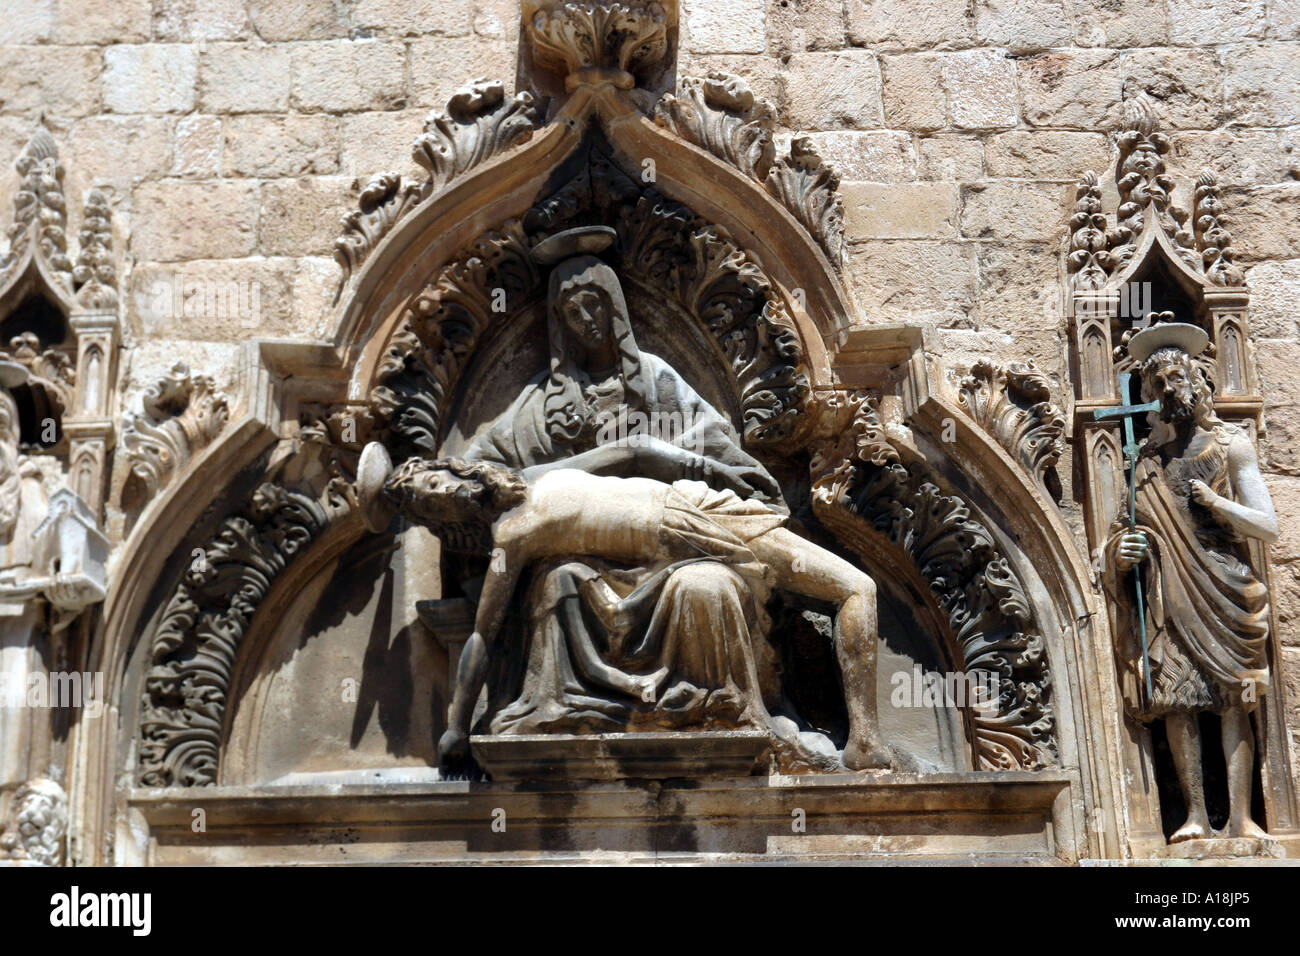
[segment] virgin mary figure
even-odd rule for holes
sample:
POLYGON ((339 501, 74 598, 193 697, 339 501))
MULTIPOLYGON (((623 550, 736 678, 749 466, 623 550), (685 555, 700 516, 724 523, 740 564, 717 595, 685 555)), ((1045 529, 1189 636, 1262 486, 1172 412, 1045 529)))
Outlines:
MULTIPOLYGON (((805 753, 809 748, 788 720, 774 723, 767 706, 780 695, 773 661, 766 639, 766 592, 725 565, 702 557, 651 567, 623 567, 589 556, 576 555, 533 568, 523 585, 527 655, 515 696, 483 717, 478 730, 494 734, 610 732, 656 728, 751 728, 778 732, 805 753), (637 697, 631 689, 648 685, 654 689, 637 697)), ((734 427, 661 358, 638 347, 621 285, 613 269, 596 256, 615 239, 609 227, 587 227, 563 232, 538 244, 533 253, 542 264, 557 263, 548 280, 549 366, 528 383, 512 404, 472 440, 462 457, 520 468, 550 464, 602 474, 695 480, 763 503, 777 514, 788 513, 778 485, 765 468, 741 448, 734 427)), ((813 759, 834 760, 833 747, 822 737, 813 759)))

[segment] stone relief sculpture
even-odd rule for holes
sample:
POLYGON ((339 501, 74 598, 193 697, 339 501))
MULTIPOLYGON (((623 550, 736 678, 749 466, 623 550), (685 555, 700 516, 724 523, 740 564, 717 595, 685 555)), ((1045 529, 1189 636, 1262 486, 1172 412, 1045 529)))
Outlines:
POLYGON ((1266 586, 1250 565, 1245 539, 1272 542, 1279 529, 1251 440, 1241 429, 1223 422, 1215 413, 1211 388, 1199 358, 1209 341, 1202 328, 1168 321, 1134 333, 1126 346, 1138 369, 1143 400, 1159 402, 1159 410, 1150 413, 1151 435, 1145 441, 1134 475, 1137 530, 1119 529, 1105 545, 1105 583, 1110 598, 1125 608, 1130 620, 1115 638, 1124 700, 1130 715, 1141 721, 1164 719, 1188 819, 1169 837, 1172 843, 1212 836, 1202 781, 1200 711, 1220 714, 1230 802, 1227 836, 1264 838, 1265 832, 1252 820, 1250 810, 1255 748, 1250 716, 1269 687, 1268 655, 1269 607, 1266 586), (1144 673, 1131 574, 1141 574, 1145 586, 1148 674, 1144 673))
MULTIPOLYGON (((20 450, 19 409, 11 390, 30 381, 26 366, 0 360, 0 486, 0 667, 6 695, 17 690, 25 694, 29 675, 38 674, 43 666, 37 655, 38 636, 47 630, 62 631, 83 608, 104 598, 106 545, 84 503, 68 489, 59 489, 53 502, 47 497, 36 462, 20 450), (54 611, 47 622, 45 605, 54 611)), ((31 772, 29 753, 34 731, 34 713, 7 697, 0 704, 0 787, 21 783, 31 772)))
MULTIPOLYGON (((814 751, 785 723, 773 723, 764 710, 754 655, 761 652, 763 594, 755 594, 753 580, 710 553, 682 555, 587 553, 578 547, 568 561, 557 555, 536 574, 525 602, 533 639, 519 697, 491 718, 493 734, 622 728, 649 719, 778 728, 796 763, 824 766, 835 764, 828 741, 814 741, 814 751), (594 630, 589 610, 635 594, 618 608, 632 633, 614 636, 594 630), (656 685, 678 677, 669 701, 628 699, 628 688, 661 669, 656 685), (718 661, 705 673, 709 687, 697 687, 685 678, 677 654, 718 661)), ((775 528, 787 511, 777 483, 762 465, 741 448, 729 422, 697 394, 665 360, 638 348, 620 281, 613 269, 594 255, 611 245, 616 231, 607 227, 578 227, 542 240, 531 253, 540 264, 554 264, 547 299, 549 367, 532 380, 509 408, 480 432, 464 453, 465 459, 519 469, 554 469, 696 481, 699 487, 775 528), (668 440, 649 441, 651 424, 666 419, 682 424, 668 440), (614 422, 631 422, 631 429, 603 427, 614 422), (634 455, 624 443, 641 441, 634 455)), ((849 697, 853 739, 842 758, 851 767, 881 766, 883 749, 874 735, 874 626, 864 622, 838 631, 837 652, 849 697)), ((450 548, 469 550, 482 546, 481 535, 468 535, 446 516, 438 523, 450 548)), ((477 696, 476 692, 453 713, 464 724, 477 696)), ((838 593, 845 602, 849 568, 841 568, 838 593)), ((851 580, 864 591, 871 586, 860 574, 851 580)))
MULTIPOLYGON (((624 448, 603 447, 585 461, 591 470, 632 468, 667 478, 600 476, 559 463, 529 467, 522 472, 491 464, 411 459, 385 480, 381 491, 408 516, 438 531, 448 525, 457 536, 489 524, 493 563, 478 603, 474 632, 463 654, 449 724, 438 749, 444 762, 460 763, 467 752, 470 718, 484 681, 487 657, 524 568, 575 555, 655 568, 652 575, 666 579, 680 570, 705 562, 737 574, 760 607, 773 587, 835 604, 834 639, 840 656, 852 729, 842 760, 850 768, 888 767, 891 759, 876 730, 874 658, 876 631, 875 585, 870 578, 849 563, 783 528, 786 516, 756 500, 744 501, 732 490, 716 491, 703 482, 678 479, 681 455, 662 454, 653 439, 624 448)), ((666 725, 741 726, 768 728, 751 652, 742 641, 728 644, 738 630, 727 601, 700 600, 691 607, 655 612, 641 634, 637 625, 638 611, 648 606, 644 585, 622 598, 580 562, 565 570, 579 581, 578 590, 604 629, 610 663, 577 622, 576 608, 568 607, 570 669, 561 668, 564 683, 580 679, 602 693, 579 702, 572 686, 561 688, 561 700, 529 701, 537 719, 563 718, 562 709, 603 710, 607 716, 666 725), (641 713, 601 705, 611 691, 649 706, 641 713), (629 674, 623 666, 649 672, 629 674)), ((377 443, 368 449, 380 461, 361 472, 388 473, 386 454, 377 443)), ((507 726, 513 715, 507 712, 496 723, 507 726)), ((707 461, 691 463, 704 471, 707 461)))
POLYGON ((24 784, 15 792, 10 822, 0 833, 0 861, 5 859, 49 866, 62 865, 64 858, 64 841, 68 826, 68 800, 63 788, 55 781, 43 778, 36 778, 24 784))
MULTIPOLYGON (((132 538, 137 547, 169 517, 188 516, 144 576, 155 590, 114 603, 104 645, 132 654, 122 686, 134 747, 130 781, 100 779, 99 820, 118 824, 122 805, 174 837, 136 853, 196 858, 227 841, 301 840, 302 819, 353 800, 362 825, 380 788, 407 775, 419 795, 411 822, 449 846, 466 832, 447 800, 470 810, 510 792, 538 802, 541 839, 581 832, 588 821, 553 810, 593 779, 624 779, 662 815, 671 779, 725 798, 699 845, 746 813, 753 793, 819 792, 828 813, 893 852, 930 844, 946 854, 973 835, 1028 858, 1125 856, 1131 783, 1116 768, 1120 721, 1109 685, 1112 634, 1133 717, 1168 724, 1191 812, 1177 840, 1207 835, 1197 710, 1222 712, 1233 791, 1232 833, 1261 836, 1250 816, 1251 707, 1230 701, 1233 679, 1268 683, 1268 601, 1243 539, 1269 536, 1245 466, 1250 439, 1200 404, 1184 446, 1180 397, 1147 446, 1141 533, 1106 537, 1105 594, 1126 614, 1135 576, 1148 582, 1156 696, 1143 698, 1131 631, 1113 628, 1054 473, 1073 434, 1044 373, 1004 358, 945 375, 924 330, 868 327, 842 283, 843 209, 835 173, 800 136, 777 157, 771 109, 730 74, 672 80, 676 3, 524 1, 522 91, 477 80, 430 118, 414 149, 427 181, 383 172, 368 182, 334 249, 344 269, 339 330, 333 343, 261 343, 253 418, 228 427, 226 400, 179 366, 152 389, 116 444, 141 500, 159 499, 132 538), (923 666, 988 688, 975 706, 933 703, 943 754, 905 752, 875 697, 883 660, 923 666), (176 823, 177 788, 196 786, 218 799, 246 786, 279 815, 253 837, 239 806, 200 839, 176 823), (826 656, 808 685, 843 708, 846 727, 822 731, 787 694, 796 637, 826 656), (237 462, 238 474, 183 512, 175 471, 210 441, 237 462), (496 745, 491 783, 463 790, 444 782, 496 745), (794 781, 741 779, 751 772, 914 771, 794 781), (321 715, 311 752, 283 742, 303 726, 281 713, 321 715), (894 842, 881 833, 903 810, 921 822, 894 842), (1186 609, 1191 594, 1228 609, 1207 621, 1186 609), (663 748, 640 776, 634 737, 663 748), (745 747, 761 736, 772 757, 756 765, 745 747), (642 156, 658 162, 658 184, 635 169, 642 156), (366 706, 331 686, 360 682, 366 706), (1158 484, 1187 486, 1172 506, 1158 484)), ((1095 174, 1080 182, 1069 250, 1070 294, 1098 294, 1142 262, 1152 235, 1220 290, 1214 308, 1236 322, 1236 271, 1213 177, 1198 180, 1193 222, 1169 204, 1165 138, 1134 108, 1116 176, 1122 207, 1112 225, 1095 174)), ((63 838, 56 795, 30 774, 12 802, 0 853, 49 856, 63 838)), ((1111 313, 1078 328, 1087 400, 1112 401, 1111 313)), ((88 222, 76 275, 112 281, 110 231, 88 222)), ((1133 336, 1127 359, 1151 370, 1153 397, 1180 367, 1166 346, 1133 336)), ((112 381, 111 347, 76 366, 82 381, 112 381)), ((1208 353, 1183 332, 1189 382, 1208 353)))

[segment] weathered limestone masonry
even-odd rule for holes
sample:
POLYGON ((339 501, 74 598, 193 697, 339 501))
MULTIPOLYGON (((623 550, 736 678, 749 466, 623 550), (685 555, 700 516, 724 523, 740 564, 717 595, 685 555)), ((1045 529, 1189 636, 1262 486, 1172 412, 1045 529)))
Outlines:
MULTIPOLYGON (((390 859, 465 838, 429 822, 419 796, 374 785, 375 814, 352 817, 321 795, 281 804, 253 785, 302 773, 370 770, 376 753, 421 771, 438 760, 433 733, 453 695, 449 673, 470 629, 462 601, 427 601, 407 624, 437 631, 440 645, 411 652, 437 677, 400 748, 375 743, 373 726, 356 730, 349 763, 278 761, 288 744, 260 722, 283 701, 274 679, 231 649, 219 687, 199 704, 149 684, 176 618, 212 597, 185 592, 175 556, 217 541, 254 570, 220 624, 246 646, 291 657, 265 620, 249 624, 260 601, 284 602, 285 618, 323 635, 338 625, 304 603, 325 590, 331 561, 388 561, 393 544, 365 540, 352 484, 365 440, 394 444, 378 410, 397 416, 326 353, 372 319, 391 335, 399 307, 357 279, 367 255, 420 194, 449 154, 417 163, 411 145, 462 86, 480 76, 505 81, 491 108, 501 151, 517 145, 502 109, 538 140, 560 139, 521 91, 565 93, 566 66, 531 47, 516 0, 0 0, 0 201, 30 194, 39 223, 0 240, 0 267, 32 236, 49 245, 0 319, 34 288, 59 303, 70 333, 53 358, 0 341, 4 363, 59 409, 62 476, 45 469, 46 492, 87 502, 112 550, 108 597, 48 598, 41 613, 84 615, 51 629, 52 643, 125 689, 97 749, 57 726, 40 757, 76 789, 0 778, 1 831, 22 801, 63 803, 68 835, 47 836, 42 863, 276 859, 274 847, 239 852, 237 838, 207 854, 188 841, 189 802, 140 796, 141 788, 220 785, 208 816, 294 827, 320 818, 338 829, 395 820, 390 859), (185 708, 199 712, 216 754, 138 751, 135 742, 185 708), (190 529, 154 559, 132 532, 167 488, 195 502, 168 515, 190 529), (311 552, 312 571, 279 583, 286 541, 311 552), (388 311, 366 318, 347 300, 361 289, 388 311), (120 567, 152 569, 153 578, 111 587, 120 567), (138 622, 141 630, 103 648, 95 637, 138 622), (226 713, 238 690, 257 705, 226 713), (202 489, 230 489, 229 500, 200 499, 202 489)), ((1266 568, 1291 768, 1300 768, 1300 0, 683 0, 672 4, 664 76, 736 75, 753 93, 727 107, 770 128, 779 163, 838 175, 843 245, 802 219, 859 324, 879 334, 840 332, 841 356, 803 355, 828 373, 809 385, 818 400, 845 382, 843 354, 882 346, 904 367, 921 351, 908 325, 950 377, 941 387, 1015 458, 1025 430, 998 436, 997 392, 1044 405, 1059 487, 1046 487, 1044 453, 1018 459, 1079 553, 1059 560, 1090 579, 1092 613, 1102 606, 1099 528, 1081 446, 1081 365, 1068 246, 1090 169, 1111 217, 1122 200, 1113 173, 1119 135, 1147 122, 1169 139, 1163 160, 1196 257, 1212 246, 1196 223, 1207 188, 1231 235, 1231 258, 1250 294, 1246 367, 1263 409, 1232 406, 1233 422, 1256 429, 1259 465, 1281 526, 1266 568), (1038 374, 1015 377, 1013 362, 1034 362, 1038 374)), ((1056 742, 1100 726, 1063 688, 1120 712, 1105 655, 1069 673, 1055 643, 1051 665, 1023 675, 1020 721, 1050 684, 1047 741, 989 761, 1010 772, 1007 806, 1057 828, 1044 855, 1120 857, 1164 852, 1153 788, 1138 809, 1106 774, 1140 776, 1151 742, 1130 744, 1116 715, 1086 760, 1056 742)), ((848 405, 817 407, 837 428, 796 482, 842 551, 876 547, 834 505, 853 484, 852 448, 883 448, 873 466, 901 467, 872 403, 896 384, 866 369, 848 405)), ((855 807, 980 813, 976 786, 954 806, 935 777, 901 797, 871 783, 855 807)), ((447 212, 460 240, 430 267, 466 256, 470 241, 499 242, 505 199, 447 212)), ((443 553, 412 529, 403 540, 395 605, 429 597, 419 557, 443 553)), ((659 811, 616 799, 610 785, 571 797, 586 813, 622 815, 633 829, 659 811)), ((681 114, 652 108, 668 86, 638 74, 636 89, 664 130, 699 147, 681 114)), ((947 502, 1008 510, 959 464, 947 502)), ((976 757, 944 771, 974 773, 997 731, 967 722, 976 757)), ((767 260, 751 263, 766 294, 790 278, 767 260)), ((1012 534, 972 520, 998 562, 1012 534)), ((507 809, 546 822, 549 810, 513 793, 507 809)), ((537 756, 484 749, 504 770, 537 756)), ((763 842, 748 834, 719 839, 722 853, 763 842)), ((838 807, 828 785, 814 784, 805 800, 838 807)), ((769 793, 763 813, 788 821, 789 808, 769 793)), ((979 849, 977 836, 936 850, 954 855, 979 849)), ((1040 852, 1007 836, 1007 859, 1040 852)), ((934 487, 909 478, 906 492, 921 501, 934 487)), ((739 759, 697 744, 699 761, 739 759)), ((528 288, 545 311, 546 278, 528 288)), ((324 664, 296 663, 305 682, 324 664)), ((523 359, 544 364, 545 341, 523 359)))

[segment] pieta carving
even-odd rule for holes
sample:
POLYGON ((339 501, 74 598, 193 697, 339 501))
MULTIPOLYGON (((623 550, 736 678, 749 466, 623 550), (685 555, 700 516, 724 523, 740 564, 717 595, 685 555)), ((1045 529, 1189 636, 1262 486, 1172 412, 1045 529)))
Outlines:
POLYGON ((669 295, 686 311, 702 320, 726 357, 739 386, 746 442, 779 444, 789 440, 801 429, 801 404, 808 386, 800 368, 801 354, 781 300, 759 267, 725 232, 626 176, 595 150, 586 170, 523 216, 479 237, 467 255, 449 265, 414 299, 391 342, 372 397, 377 419, 390 430, 401 454, 435 451, 439 443, 442 406, 461 378, 465 362, 502 303, 524 303, 541 293, 543 275, 531 251, 546 237, 595 217, 612 221, 621 271, 669 295))

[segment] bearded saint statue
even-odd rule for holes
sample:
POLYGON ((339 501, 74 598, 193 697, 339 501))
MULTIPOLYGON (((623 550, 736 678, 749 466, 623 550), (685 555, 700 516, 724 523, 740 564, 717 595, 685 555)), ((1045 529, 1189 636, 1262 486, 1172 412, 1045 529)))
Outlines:
POLYGON ((1136 529, 1119 528, 1104 546, 1105 587, 1123 613, 1115 640, 1123 695, 1129 715, 1144 723, 1163 718, 1188 819, 1171 835, 1170 843, 1214 836, 1207 814, 1202 771, 1199 712, 1220 715, 1230 801, 1227 837, 1267 837, 1250 815, 1255 740, 1250 717, 1269 685, 1269 609, 1267 588, 1249 561, 1248 539, 1272 542, 1279 528, 1251 438, 1240 428, 1222 421, 1215 414, 1212 387, 1200 357, 1209 338, 1198 326, 1167 321, 1135 333, 1127 345, 1141 380, 1142 401, 1160 403, 1149 415, 1151 428, 1135 468, 1136 529), (1133 579, 1132 574, 1142 574, 1152 694, 1146 695, 1133 579))

